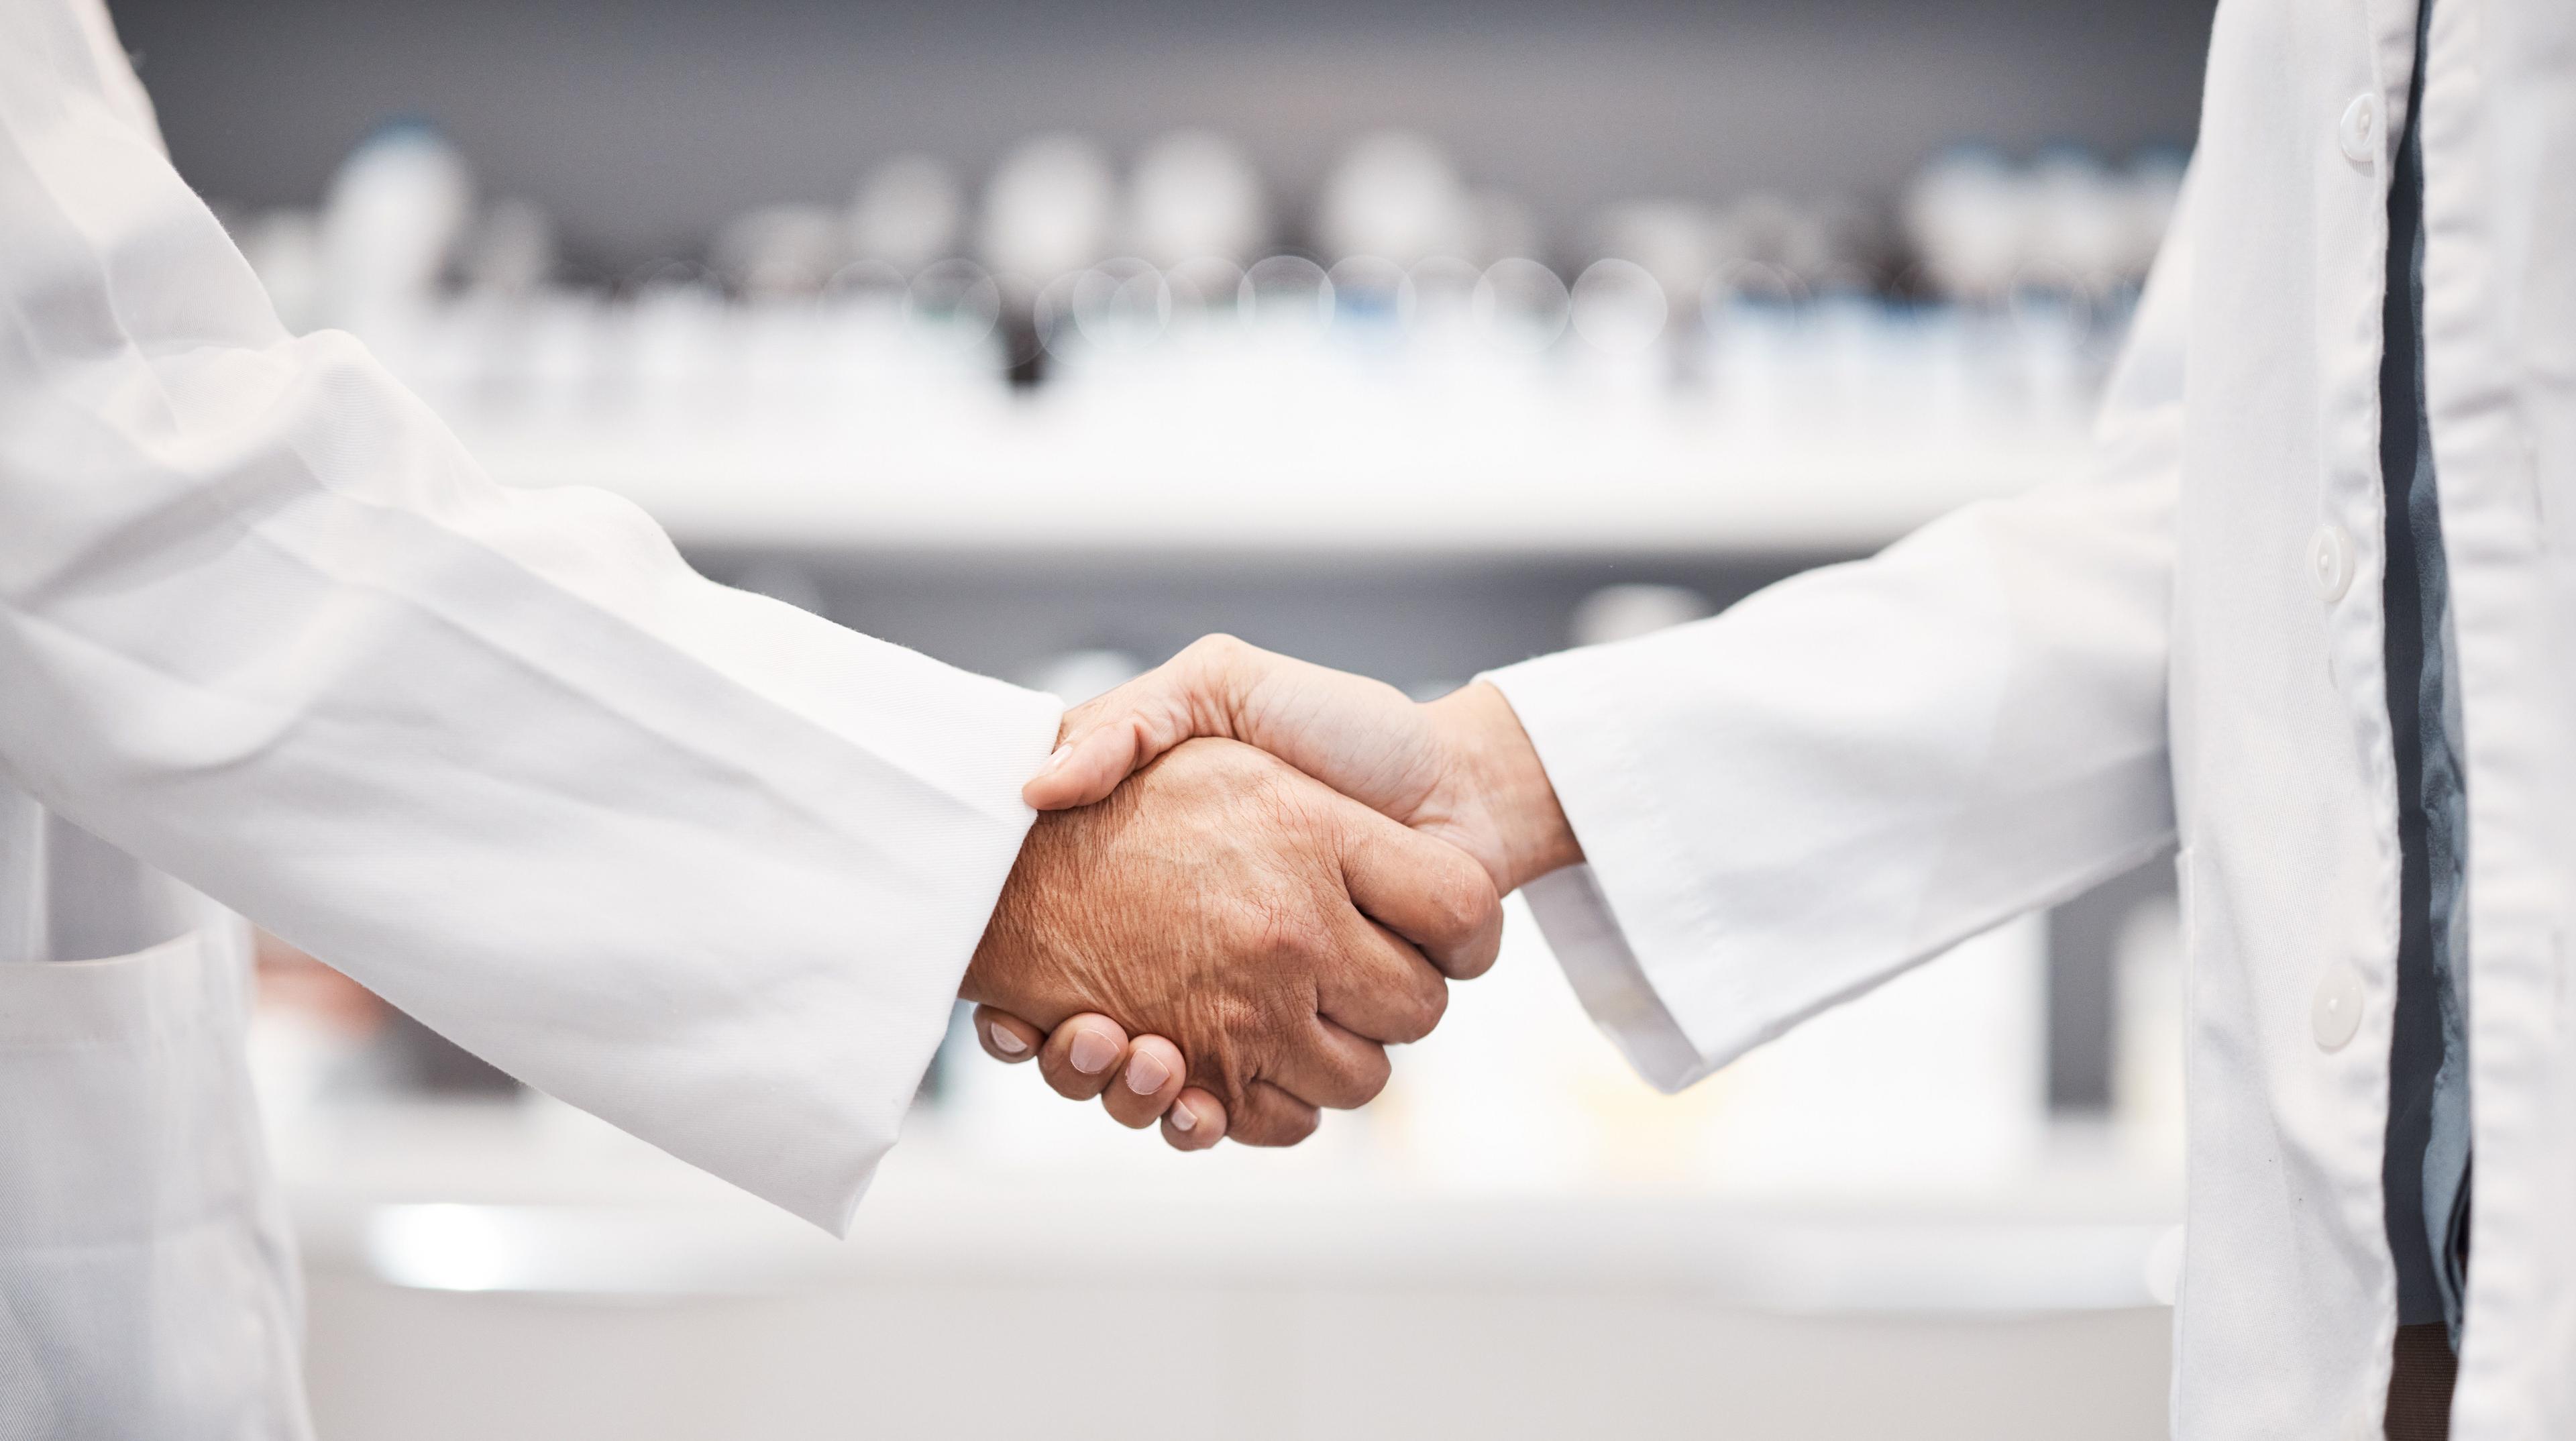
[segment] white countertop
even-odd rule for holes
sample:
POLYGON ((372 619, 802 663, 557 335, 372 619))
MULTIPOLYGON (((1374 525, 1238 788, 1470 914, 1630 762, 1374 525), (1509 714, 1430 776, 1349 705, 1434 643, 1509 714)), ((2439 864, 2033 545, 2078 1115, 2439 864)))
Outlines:
MULTIPOLYGON (((288 1186, 309 1261, 405 1288, 613 1296, 753 1294, 909 1280, 1155 1278, 1216 1284, 1508 1286, 1691 1293, 1743 1308, 1799 1313, 2014 1314, 2113 1309, 2169 1302, 2176 1196, 2082 1131, 2063 1136, 2044 1165, 1985 1188, 1875 1197, 1557 1190, 1464 1191, 1406 1181, 1342 1157, 1224 1149, 1205 1157, 1164 1156, 1148 1137, 1114 1137, 1135 1151, 1119 1163, 1001 1159, 919 1124, 885 1167, 844 1243, 562 1107, 539 1103, 379 1103, 341 1108, 283 1146, 288 1186)), ((1096 1116, 1066 1115, 1066 1125, 1103 1125, 1096 1116)))

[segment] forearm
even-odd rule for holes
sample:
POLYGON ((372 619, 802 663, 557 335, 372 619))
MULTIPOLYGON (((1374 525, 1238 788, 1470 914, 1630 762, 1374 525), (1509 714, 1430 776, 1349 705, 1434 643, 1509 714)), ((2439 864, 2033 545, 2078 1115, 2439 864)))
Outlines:
POLYGON ((50 808, 319 954, 501 1067, 828 1226, 839 1224, 909 1101, 1029 819, 1016 794, 1053 739, 1057 704, 698 578, 641 511, 595 492, 509 492, 486 477, 439 421, 345 336, 287 337, 217 224, 151 142, 42 26, 53 11, 21 6, 0 16, 0 499, 0 763, 50 808))

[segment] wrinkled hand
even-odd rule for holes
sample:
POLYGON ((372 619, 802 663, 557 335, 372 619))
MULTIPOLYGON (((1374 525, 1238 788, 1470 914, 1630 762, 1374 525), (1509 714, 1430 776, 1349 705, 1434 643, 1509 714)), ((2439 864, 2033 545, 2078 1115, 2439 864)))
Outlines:
MULTIPOLYGON (((1254 748, 1212 739, 1165 747, 1102 802, 1042 815, 1030 833, 960 988, 961 997, 1032 1024, 1022 1040, 1088 1013, 1116 1018, 1167 1043, 1121 1048, 1125 1066, 1081 1073, 1108 1089, 1112 1113, 1131 1125, 1147 1124, 1182 1094, 1181 1080, 1202 1091, 1184 1114, 1248 1144, 1292 1144, 1314 1130, 1318 1107, 1352 1108, 1376 1096, 1389 1075, 1384 1043, 1419 1040, 1446 1009, 1445 975, 1472 976, 1490 965, 1500 941, 1499 898, 1490 877, 1468 856, 1339 795, 1254 748), (1169 1072, 1150 1093, 1127 1082, 1139 1054, 1155 1057, 1169 1072)), ((1060 1045, 1066 1063, 1103 1057, 1077 1055, 1078 1029, 1060 1045)), ((1189 1137, 1166 1119, 1167 1139, 1189 1137)))
POLYGON ((1194 643, 1162 666, 1067 713, 1050 766, 1024 788, 1024 799, 1041 812, 1089 804, 1107 796, 1138 767, 1193 737, 1225 737, 1257 747, 1373 810, 1459 847, 1479 859, 1501 893, 1582 857, 1529 740, 1498 690, 1480 682, 1429 703, 1417 703, 1381 682, 1278 655, 1223 635, 1194 643))
MULTIPOLYGON (((1263 651, 1226 636, 1197 642, 1163 666, 1068 713, 1050 767, 1024 789, 1024 799, 1043 812, 1091 804, 1114 794, 1133 771, 1194 737, 1226 737, 1257 747, 1373 810, 1475 856, 1499 894, 1583 857, 1533 748, 1500 692, 1481 683, 1421 705, 1382 683, 1263 651)), ((1007 1062, 1038 1056, 1057 1090, 1087 1098, 1086 1077, 1068 1065, 1077 1041, 1091 1057, 1128 1062, 1135 1055, 1163 1056, 1172 1043, 1152 1034, 1134 1041, 1107 1015, 1085 1014, 1048 1029, 1005 1007, 985 1007, 974 1018, 987 1052, 1007 1062)), ((1184 1130, 1167 1121, 1165 1138, 1185 1150, 1212 1145, 1227 1123, 1214 1098, 1192 1095, 1184 1130)))

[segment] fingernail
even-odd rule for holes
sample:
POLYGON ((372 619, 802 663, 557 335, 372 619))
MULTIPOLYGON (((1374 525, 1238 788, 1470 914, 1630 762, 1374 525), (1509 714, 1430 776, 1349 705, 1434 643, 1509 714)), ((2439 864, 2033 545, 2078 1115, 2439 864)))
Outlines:
POLYGON ((1077 1035, 1069 1049, 1069 1059, 1076 1070, 1087 1075, 1096 1075, 1107 1069, 1116 1059, 1119 1049, 1117 1045, 1096 1031, 1084 1030, 1077 1035))
POLYGON ((1126 1071, 1125 1082, 1129 1089, 1138 1095, 1149 1096, 1157 1093, 1170 1077, 1169 1067, 1159 1057, 1147 1052, 1139 1052, 1130 1061, 1126 1071))
POLYGON ((1059 746, 1050 754, 1040 774, 1050 774, 1061 768, 1073 750, 1073 745, 1069 742, 1059 746))
POLYGON ((1029 1050, 1028 1044, 999 1022, 990 1022, 988 1026, 989 1035, 997 1049, 1008 1055, 1017 1055, 1029 1050))
POLYGON ((1185 1104, 1176 1103, 1168 1113, 1168 1119, 1175 1130, 1184 1133, 1195 1131, 1199 1121, 1191 1107, 1185 1104))

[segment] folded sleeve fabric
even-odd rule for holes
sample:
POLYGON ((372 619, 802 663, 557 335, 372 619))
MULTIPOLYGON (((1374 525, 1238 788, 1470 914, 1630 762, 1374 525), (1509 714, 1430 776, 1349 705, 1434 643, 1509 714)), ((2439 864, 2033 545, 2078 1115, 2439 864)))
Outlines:
POLYGON ((1814 571, 1761 592, 1713 619, 1626 642, 1551 655, 1492 673, 1532 740, 1588 859, 1527 888, 1534 912, 1588 1010, 1653 1084, 1676 1090, 1802 1020, 2021 912, 2067 897, 2169 845, 2175 823, 2166 748, 2167 654, 2189 256, 2168 244, 2107 397, 2095 473, 1950 514, 1869 560, 1814 571))
POLYGON ((94 5, 0 0, 0 766, 52 810, 310 949, 501 1068, 826 1227, 844 1229, 944 1030, 961 974, 1031 819, 1017 795, 1054 740, 1058 703, 699 578, 640 511, 596 491, 509 491, 490 481, 437 418, 345 335, 289 336, 215 219, 167 162, 140 90, 94 5))

